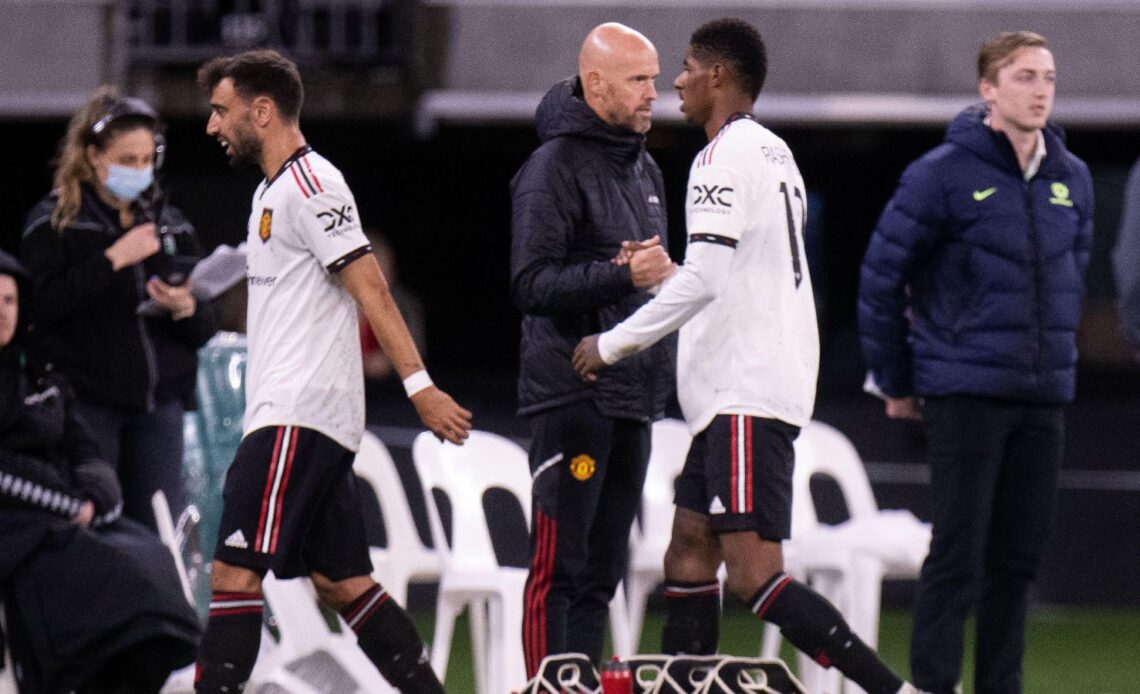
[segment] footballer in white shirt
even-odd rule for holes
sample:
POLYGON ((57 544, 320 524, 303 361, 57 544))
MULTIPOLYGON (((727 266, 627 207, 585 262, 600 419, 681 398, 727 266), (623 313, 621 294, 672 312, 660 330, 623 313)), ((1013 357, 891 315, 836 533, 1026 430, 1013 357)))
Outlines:
POLYGON ((668 615, 661 642, 665 653, 712 654, 717 649, 719 597, 717 567, 725 562, 728 588, 759 617, 777 624, 790 642, 825 666, 833 665, 871 694, 912 691, 850 629, 836 609, 814 591, 783 573, 781 541, 790 535, 793 440, 810 419, 814 402, 819 350, 814 303, 802 238, 806 212, 805 187, 789 147, 750 115, 767 72, 766 50, 757 29, 739 19, 722 19, 705 24, 694 33, 675 84, 686 120, 703 128, 710 140, 691 165, 686 206, 688 240, 685 262, 667 279, 654 299, 612 330, 582 339, 573 356, 575 367, 585 378, 679 329, 678 398, 694 438, 676 487, 676 516, 664 566, 668 615))
POLYGON ((247 240, 249 290, 247 396, 244 436, 226 476, 221 523, 211 577, 212 596, 195 677, 196 692, 237 692, 248 679, 258 653, 262 623, 262 579, 271 568, 278 578, 309 576, 322 602, 339 612, 356 634, 358 645, 386 679, 402 693, 439 694, 444 690, 428 663, 424 645, 405 611, 370 576, 372 567, 351 465, 363 431, 364 405, 357 305, 363 310, 382 348, 393 362, 424 425, 441 438, 461 445, 471 427, 471 414, 431 382, 362 231, 356 203, 339 170, 309 147, 298 125, 304 90, 295 64, 272 50, 256 50, 208 61, 199 72, 199 81, 211 98, 207 133, 218 140, 234 165, 258 165, 266 176, 254 195, 247 240))

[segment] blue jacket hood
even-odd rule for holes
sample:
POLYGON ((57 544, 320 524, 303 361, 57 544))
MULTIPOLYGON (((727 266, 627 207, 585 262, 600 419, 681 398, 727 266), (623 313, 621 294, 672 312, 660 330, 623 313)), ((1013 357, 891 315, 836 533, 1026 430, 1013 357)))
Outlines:
MULTIPOLYGON (((985 122, 990 109, 982 102, 963 109, 951 122, 947 128, 945 141, 970 151, 991 166, 1020 174, 1020 167, 1008 137, 1003 133, 992 129, 985 122)), ((1046 158, 1042 161, 1040 173, 1060 175, 1070 171, 1064 155, 1067 150, 1065 133, 1062 127, 1049 120, 1043 130, 1046 147, 1046 158)))

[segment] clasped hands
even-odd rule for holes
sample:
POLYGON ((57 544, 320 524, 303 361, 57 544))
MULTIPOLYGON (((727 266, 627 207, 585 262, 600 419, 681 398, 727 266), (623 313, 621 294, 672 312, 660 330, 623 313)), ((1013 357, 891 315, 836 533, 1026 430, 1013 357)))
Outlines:
POLYGON ((623 241, 619 251, 610 262, 615 265, 630 267, 632 282, 637 289, 648 289, 659 285, 671 276, 676 267, 661 244, 660 236, 655 236, 643 241, 623 241))
MULTIPOLYGON (((610 261, 616 265, 630 267, 633 284, 637 289, 648 289, 659 285, 671 276, 677 267, 671 260, 661 245, 660 236, 655 236, 645 241, 623 241, 620 252, 610 261)), ((576 371, 589 383, 597 380, 597 371, 606 365, 601 357, 598 345, 599 335, 595 334, 584 337, 575 348, 572 358, 572 363, 576 371)))

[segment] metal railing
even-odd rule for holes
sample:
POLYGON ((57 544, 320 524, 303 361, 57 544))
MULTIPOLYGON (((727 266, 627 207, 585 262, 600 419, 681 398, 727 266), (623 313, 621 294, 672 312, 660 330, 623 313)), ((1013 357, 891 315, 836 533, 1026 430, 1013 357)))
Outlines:
POLYGON ((297 61, 369 66, 403 64, 410 58, 412 0, 123 0, 130 60, 134 64, 182 65, 196 63, 218 54, 256 47, 281 49, 297 61))

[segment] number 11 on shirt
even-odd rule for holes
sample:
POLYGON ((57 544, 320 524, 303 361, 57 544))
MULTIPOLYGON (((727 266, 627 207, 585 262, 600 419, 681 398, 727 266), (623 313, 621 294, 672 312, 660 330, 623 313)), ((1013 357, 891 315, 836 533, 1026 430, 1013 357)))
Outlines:
POLYGON ((800 286, 803 277, 799 249, 799 244, 796 237, 796 220, 793 210, 791 200, 792 193, 800 202, 802 213, 800 223, 800 231, 801 237, 806 223, 806 200, 804 194, 797 188, 793 188, 790 195, 789 188, 786 182, 780 182, 780 191, 784 195, 787 214, 788 229, 791 252, 793 270, 796 288, 800 286))

